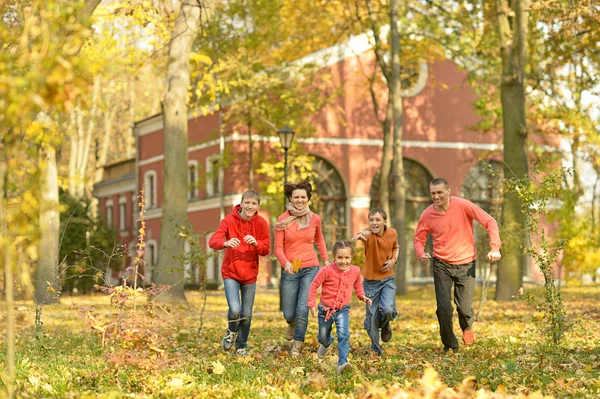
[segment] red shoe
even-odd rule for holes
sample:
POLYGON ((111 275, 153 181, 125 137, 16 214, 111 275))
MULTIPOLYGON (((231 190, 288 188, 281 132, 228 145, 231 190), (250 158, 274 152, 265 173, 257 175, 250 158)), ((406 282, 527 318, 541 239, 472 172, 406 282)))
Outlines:
POLYGON ((466 345, 472 345, 474 342, 474 335, 473 330, 465 330, 467 331, 463 331, 462 338, 463 336, 463 343, 466 345))

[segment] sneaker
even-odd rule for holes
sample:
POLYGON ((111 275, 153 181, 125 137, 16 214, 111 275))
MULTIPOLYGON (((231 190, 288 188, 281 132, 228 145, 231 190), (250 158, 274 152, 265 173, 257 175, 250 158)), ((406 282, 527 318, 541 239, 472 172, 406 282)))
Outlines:
POLYGON ((352 369, 352 365, 349 363, 347 362, 337 367, 337 375, 339 376, 346 372, 350 371, 352 369))
POLYGON ((317 354, 318 354, 318 358, 321 359, 325 358, 327 356, 328 350, 330 348, 323 346, 325 345, 320 344, 317 354))
POLYGON ((387 325, 381 328, 381 340, 384 342, 388 342, 391 340, 392 336, 392 330, 390 324, 388 323, 387 325))
POLYGON ((227 334, 223 337, 222 342, 222 346, 225 351, 227 351, 231 350, 234 344, 237 337, 237 332, 233 332, 229 330, 227 330, 227 334))
POLYGON ((239 357, 247 357, 248 355, 247 349, 245 348, 240 348, 236 349, 235 355, 239 357))
POLYGON ((296 327, 296 321, 293 322, 288 324, 286 332, 286 340, 288 341, 292 341, 294 337, 295 325, 296 327))
POLYGON ((474 335, 473 330, 465 330, 467 331, 463 331, 462 338, 463 336, 463 343, 466 345, 472 345, 474 342, 474 335))

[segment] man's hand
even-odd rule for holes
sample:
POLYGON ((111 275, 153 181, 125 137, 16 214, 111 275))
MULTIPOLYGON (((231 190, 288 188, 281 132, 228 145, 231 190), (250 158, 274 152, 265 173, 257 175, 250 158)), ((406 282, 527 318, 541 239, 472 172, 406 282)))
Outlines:
POLYGON ((310 308, 310 313, 313 318, 317 317, 316 316, 316 307, 310 307, 309 310, 310 308))
POLYGON ((494 262, 497 261, 501 259, 501 255, 499 251, 491 251, 487 254, 487 258, 490 262, 494 262))
POLYGON ((432 258, 430 254, 428 253, 424 253, 419 260, 423 265, 427 265, 432 258))
POLYGON ((225 247, 236 248, 239 246, 240 242, 241 241, 237 238, 231 238, 231 239, 225 242, 224 242, 223 246, 225 247))
POLYGON ((363 295, 359 297, 359 299, 369 305, 369 306, 372 305, 372 300, 365 295, 363 295))

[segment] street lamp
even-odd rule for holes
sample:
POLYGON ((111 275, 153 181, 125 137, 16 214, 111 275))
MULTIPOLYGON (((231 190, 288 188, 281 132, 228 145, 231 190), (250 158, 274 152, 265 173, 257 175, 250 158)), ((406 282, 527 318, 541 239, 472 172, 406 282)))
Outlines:
MULTIPOLYGON (((285 126, 278 130, 277 133, 279 137, 281 145, 284 151, 284 185, 286 184, 287 180, 288 156, 288 151, 291 146, 294 136, 294 130, 287 126, 285 126)), ((286 203, 285 190, 284 192, 283 211, 286 212, 286 203)))

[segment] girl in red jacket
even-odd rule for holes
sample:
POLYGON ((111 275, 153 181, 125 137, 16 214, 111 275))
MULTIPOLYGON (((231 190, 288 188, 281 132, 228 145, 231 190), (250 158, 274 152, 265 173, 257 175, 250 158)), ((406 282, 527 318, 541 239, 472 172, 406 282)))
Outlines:
POLYGON ((317 356, 321 359, 327 355, 328 349, 335 339, 331 336, 332 324, 335 323, 338 337, 338 361, 337 374, 340 375, 351 368, 348 360, 350 334, 349 329, 349 312, 353 286, 358 298, 369 305, 373 304, 365 294, 363 287, 363 281, 360 268, 351 264, 354 253, 354 248, 351 242, 346 239, 335 243, 333 247, 334 263, 322 268, 317 274, 311 285, 307 302, 311 315, 316 318, 316 296, 318 288, 322 286, 321 298, 318 307, 318 318, 319 324, 318 341, 320 345, 317 356))
POLYGON ((260 204, 260 196, 255 190, 247 190, 242 196, 241 204, 235 206, 230 214, 222 220, 217 230, 212 236, 208 245, 215 250, 225 250, 222 266, 222 275, 228 307, 228 327, 226 335, 222 338, 222 346, 225 351, 229 351, 235 343, 236 355, 243 357, 247 356, 247 342, 249 334, 258 273, 259 257, 268 255, 270 250, 270 240, 267 222, 257 214, 260 204))

